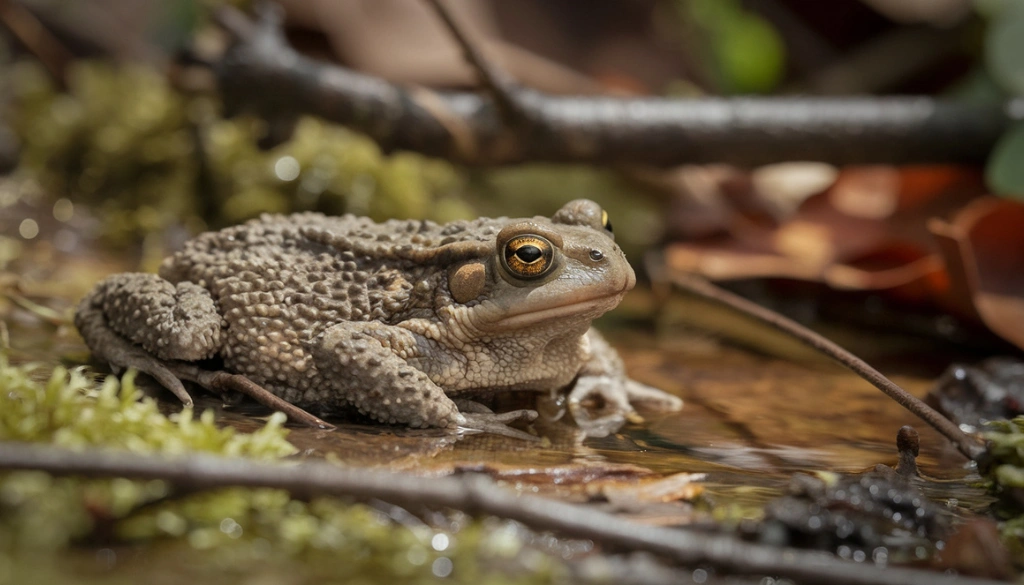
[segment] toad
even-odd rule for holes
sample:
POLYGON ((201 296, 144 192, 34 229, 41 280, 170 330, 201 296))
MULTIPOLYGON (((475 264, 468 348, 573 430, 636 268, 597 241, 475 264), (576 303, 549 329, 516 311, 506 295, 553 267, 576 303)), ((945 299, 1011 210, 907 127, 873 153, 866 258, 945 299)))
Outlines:
POLYGON ((499 392, 568 390, 570 409, 589 435, 599 435, 615 430, 633 410, 631 403, 640 400, 665 411, 681 408, 682 400, 627 378, 620 358, 590 323, 617 305, 635 283, 634 273, 614 239, 606 211, 590 200, 575 200, 550 217, 481 219, 443 224, 415 220, 378 222, 350 215, 331 217, 318 214, 268 215, 241 225, 199 235, 162 263, 158 274, 123 273, 103 279, 80 303, 74 321, 94 355, 117 369, 132 367, 147 373, 187 402, 179 365, 218 358, 226 371, 243 375, 289 403, 323 413, 354 409, 378 422, 415 427, 464 428, 500 432, 510 420, 469 399, 499 392), (581 403, 604 403, 601 415, 589 419, 581 403))

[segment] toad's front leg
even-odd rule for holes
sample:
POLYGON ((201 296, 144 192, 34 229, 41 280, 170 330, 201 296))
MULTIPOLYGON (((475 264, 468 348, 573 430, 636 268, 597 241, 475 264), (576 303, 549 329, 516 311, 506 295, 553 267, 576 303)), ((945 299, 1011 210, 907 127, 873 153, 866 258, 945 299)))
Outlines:
POLYGON ((669 412, 680 410, 684 404, 680 398, 628 378, 621 357, 595 329, 591 328, 587 333, 589 356, 569 392, 569 408, 580 427, 590 436, 601 437, 616 431, 625 423, 628 417, 636 414, 632 404, 640 403, 654 410, 669 412), (585 407, 585 403, 594 399, 604 404, 595 413, 585 407))
POLYGON ((334 393, 323 397, 325 403, 343 400, 365 415, 384 423, 405 425, 418 428, 431 427, 454 429, 459 427, 526 439, 535 439, 530 435, 508 427, 505 423, 522 418, 531 420, 537 416, 534 411, 524 410, 501 414, 482 412, 460 412, 456 405, 426 373, 410 365, 407 359, 420 356, 431 343, 406 329, 371 321, 367 322, 343 322, 333 325, 317 338, 313 345, 313 355, 319 372, 326 383, 325 392, 334 393))

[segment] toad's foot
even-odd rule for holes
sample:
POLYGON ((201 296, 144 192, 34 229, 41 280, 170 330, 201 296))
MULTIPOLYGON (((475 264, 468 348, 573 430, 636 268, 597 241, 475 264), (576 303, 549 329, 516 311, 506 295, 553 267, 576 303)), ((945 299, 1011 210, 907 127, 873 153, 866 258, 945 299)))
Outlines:
POLYGON ((682 409, 683 401, 677 397, 627 378, 622 358, 593 327, 586 337, 590 351, 590 358, 581 371, 568 396, 568 407, 578 424, 589 437, 602 437, 617 431, 627 421, 642 422, 642 418, 634 411, 633 405, 641 405, 654 411, 670 412, 682 409))
POLYGON ((678 397, 656 388, 641 383, 628 378, 625 383, 625 389, 628 402, 634 405, 640 405, 644 408, 661 412, 675 412, 681 410, 684 405, 684 401, 678 397))
POLYGON ((633 404, 641 404, 654 410, 669 412, 681 409, 684 402, 677 397, 638 382, 614 375, 579 376, 568 397, 569 409, 580 428, 590 437, 601 438, 617 431, 628 421, 642 422, 642 418, 636 413, 633 404))
POLYGON ((412 366, 401 356, 413 353, 421 341, 411 331, 372 322, 340 322, 328 328, 314 343, 314 357, 319 370, 327 381, 325 400, 340 399, 348 402, 363 414, 387 424, 404 424, 414 428, 437 428, 474 430, 528 440, 538 440, 533 436, 507 426, 508 422, 521 419, 534 420, 538 414, 532 410, 497 414, 477 403, 460 399, 458 405, 424 372, 412 366))
POLYGON ((133 368, 151 376, 178 398, 187 409, 194 406, 193 400, 180 380, 191 380, 212 391, 235 391, 247 395, 271 409, 283 412, 292 421, 315 428, 330 429, 334 426, 285 401, 240 375, 202 370, 193 364, 155 358, 143 349, 129 342, 107 327, 100 312, 80 312, 76 316, 76 322, 83 335, 97 344, 93 352, 97 357, 110 363, 116 373, 125 368, 133 368))
POLYGON ((458 423, 461 428, 535 442, 540 440, 538 437, 508 426, 508 423, 520 420, 532 421, 536 419, 538 415, 536 411, 524 409, 497 414, 492 412, 462 412, 458 423))
POLYGON ((178 398, 186 408, 194 405, 181 380, 191 380, 210 390, 232 390, 246 394, 272 409, 282 411, 293 421, 318 428, 331 428, 327 423, 284 401, 242 376, 228 373, 203 370, 191 362, 211 357, 220 348, 224 325, 213 300, 205 289, 188 282, 175 285, 153 274, 128 274, 113 275, 99 283, 81 303, 75 315, 75 323, 94 355, 110 364, 115 373, 127 368, 133 368, 151 376, 178 398))

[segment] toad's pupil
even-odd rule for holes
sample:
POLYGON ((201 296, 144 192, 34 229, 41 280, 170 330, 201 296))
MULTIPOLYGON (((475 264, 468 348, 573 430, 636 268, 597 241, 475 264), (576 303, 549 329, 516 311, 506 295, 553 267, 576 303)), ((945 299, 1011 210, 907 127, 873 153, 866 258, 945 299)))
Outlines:
POLYGON ((534 262, 542 257, 542 252, 538 247, 531 245, 526 245, 516 249, 515 255, 522 261, 526 263, 534 262))

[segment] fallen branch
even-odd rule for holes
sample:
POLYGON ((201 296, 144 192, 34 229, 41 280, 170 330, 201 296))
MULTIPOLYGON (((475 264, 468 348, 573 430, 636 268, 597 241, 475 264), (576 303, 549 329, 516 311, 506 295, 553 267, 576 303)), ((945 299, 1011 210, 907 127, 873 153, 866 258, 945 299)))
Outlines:
POLYGON ((722 304, 770 326, 794 338, 817 351, 834 359, 880 390, 896 402, 951 441, 964 456, 974 461, 980 461, 988 451, 981 441, 966 434, 953 422, 896 384, 858 357, 826 338, 782 315, 723 289, 696 275, 681 273, 665 274, 665 270, 652 261, 649 265, 649 271, 662 281, 666 280, 683 290, 722 304))
POLYGON ((1010 122, 1024 118, 1024 100, 990 104, 947 102, 928 97, 798 98, 722 98, 690 99, 553 96, 517 86, 505 86, 524 124, 507 124, 508 108, 497 105, 493 93, 441 92, 405 87, 344 68, 304 57, 286 44, 276 10, 263 9, 257 23, 232 8, 218 11, 217 19, 235 40, 214 68, 228 113, 255 112, 272 123, 308 113, 362 132, 377 141, 384 150, 410 150, 468 165, 491 165, 527 162, 668 165, 720 162, 749 166, 789 160, 821 161, 835 164, 976 163, 984 160, 1010 122))
POLYGON ((708 565, 728 574, 787 577, 801 582, 834 585, 926 585, 947 583, 951 585, 994 585, 998 582, 905 568, 882 568, 874 565, 840 560, 831 554, 751 544, 726 536, 687 530, 641 525, 591 508, 504 489, 482 476, 428 478, 374 470, 345 468, 323 462, 306 462, 292 465, 270 464, 198 454, 176 459, 164 459, 114 451, 74 451, 23 443, 0 442, 0 470, 39 470, 62 476, 116 477, 135 479, 162 479, 184 489, 209 489, 230 486, 275 488, 286 490, 297 497, 336 496, 380 499, 397 505, 443 507, 516 520, 534 529, 555 531, 566 536, 590 539, 605 546, 634 551, 648 551, 687 566, 708 565))

